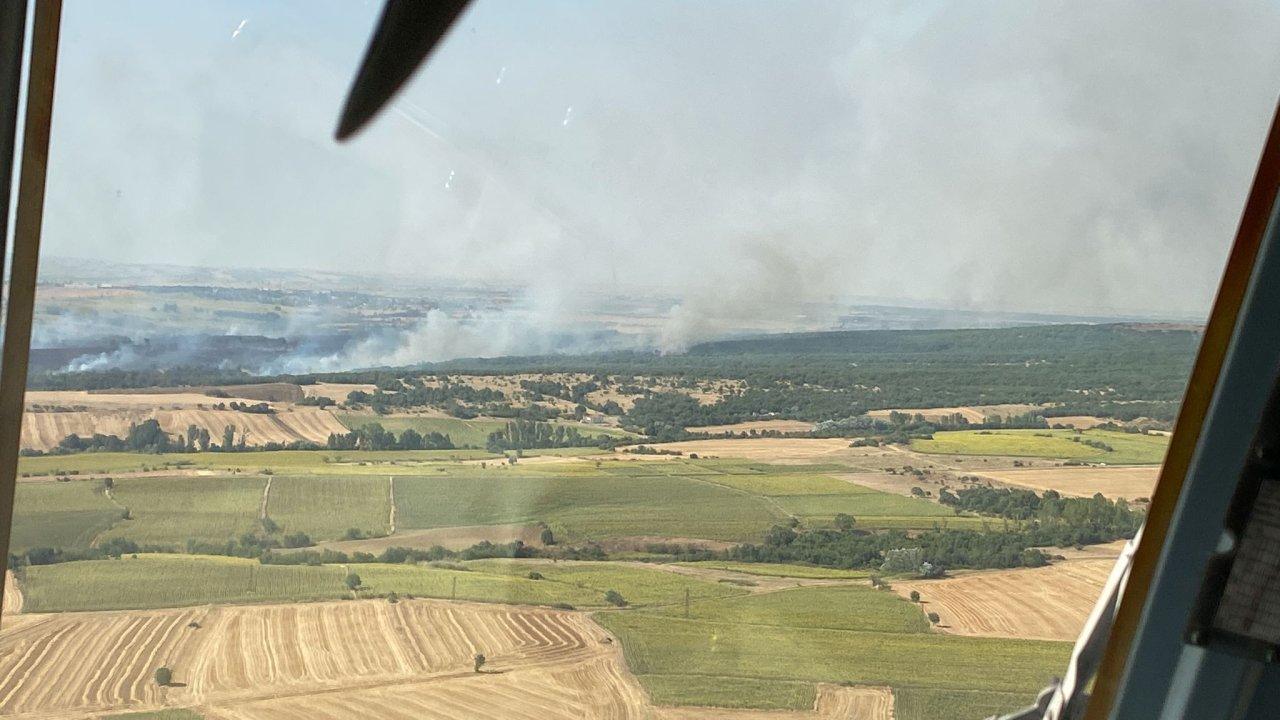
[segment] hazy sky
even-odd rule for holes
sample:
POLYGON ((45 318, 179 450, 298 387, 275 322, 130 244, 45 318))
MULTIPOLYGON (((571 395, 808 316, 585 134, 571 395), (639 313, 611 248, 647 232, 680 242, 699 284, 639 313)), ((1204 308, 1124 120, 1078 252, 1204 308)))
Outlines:
POLYGON ((331 140, 339 108, 381 5, 377 2, 70 2, 66 3, 53 136, 45 252, 115 260, 312 268, 482 278, 526 284, 539 296, 591 285, 645 283, 683 298, 683 312, 744 315, 837 295, 937 299, 962 307, 1043 310, 1118 310, 1199 315, 1208 307, 1280 87, 1280 6, 1272 2, 656 2, 477 2, 393 109, 349 145, 331 140))

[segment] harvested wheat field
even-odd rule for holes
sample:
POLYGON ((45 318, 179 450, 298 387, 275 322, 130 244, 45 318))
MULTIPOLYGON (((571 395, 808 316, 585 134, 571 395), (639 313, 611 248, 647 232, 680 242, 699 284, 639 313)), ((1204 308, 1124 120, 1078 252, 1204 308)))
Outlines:
POLYGON ((810 432, 813 428, 813 423, 795 420, 758 420, 725 425, 701 426, 692 426, 684 428, 690 432, 702 432, 711 434, 730 433, 739 433, 755 431, 774 431, 786 433, 810 432))
POLYGON ((372 600, 368 601, 48 615, 43 620, 0 632, 0 715, 11 716, 79 713, 172 706, 209 705, 414 681, 442 675, 470 674, 473 654, 483 652, 490 661, 485 667, 504 672, 528 665, 571 663, 601 655, 605 633, 583 615, 538 609, 441 602, 372 600), (152 681, 153 670, 163 664, 173 669, 175 686, 160 688, 152 681))
POLYGON ((2 602, 2 611, 4 615, 13 615, 21 612, 23 605, 23 597, 20 586, 12 571, 6 570, 4 578, 4 586, 2 602))
MULTIPOLYGON (((858 454, 849 447, 849 441, 844 439, 776 438, 745 438, 739 439, 681 441, 661 444, 663 450, 683 452, 685 456, 696 454, 702 457, 739 458, 766 461, 782 464, 838 461, 844 457, 858 454)), ((619 448, 620 453, 627 448, 619 448)))
POLYGON ((164 431, 173 435, 185 435, 190 425, 205 428, 219 443, 225 426, 231 425, 237 427, 237 435, 247 432, 246 443, 252 446, 273 442, 284 443, 299 441, 326 442, 330 433, 346 433, 346 429, 331 412, 317 408, 297 407, 280 410, 273 414, 244 413, 232 410, 219 410, 185 407, 177 410, 167 409, 142 410, 101 409, 73 412, 26 412, 23 417, 21 447, 43 450, 52 449, 70 433, 86 438, 96 433, 124 438, 131 424, 155 417, 164 431))
POLYGON ((1078 497, 1090 497, 1099 492, 1111 499, 1124 498, 1128 499, 1149 498, 1153 492, 1159 472, 1160 466, 1132 466, 1128 467, 1062 467, 997 470, 982 470, 980 475, 1003 483, 1040 491, 1052 489, 1064 495, 1078 497))
POLYGON ((215 397, 196 391, 154 393, 150 392, 32 391, 27 391, 24 403, 29 407, 36 405, 51 407, 97 410, 102 409, 124 410, 133 409, 148 409, 164 407, 191 407, 236 401, 255 403, 262 401, 249 397, 240 397, 232 393, 227 393, 228 397, 215 397))
POLYGON ((306 397, 327 397, 339 403, 346 403, 349 393, 357 391, 372 393, 376 390, 376 385, 370 384, 326 383, 318 382, 313 384, 300 386, 306 397))
POLYGON ((958 414, 973 424, 982 423, 995 416, 1005 417, 1020 415, 1041 409, 1039 406, 1027 404, 1005 404, 997 405, 921 408, 907 408, 872 410, 865 413, 869 417, 887 419, 893 412, 913 416, 918 414, 930 421, 942 420, 958 414))
POLYGON ((813 712, 773 712, 703 708, 656 708, 626 666, 620 646, 584 614, 533 608, 420 600, 367 601, 18 616, 0 632, 0 715, 23 718, 85 717, 103 713, 189 706, 208 719, 240 720, 349 718, 356 716, 380 720, 502 718, 561 720, 595 719, 710 720, 890 720, 893 694, 886 688, 819 686, 813 712), (163 665, 173 670, 174 685, 160 688, 152 679, 154 669, 163 665), (479 652, 488 658, 482 672, 473 672, 472 659, 479 652))
POLYGON ((898 580, 893 583, 893 590, 906 598, 912 590, 920 591, 923 612, 935 612, 942 618, 939 627, 942 631, 958 635, 1072 641, 1076 639, 1093 607, 1114 564, 1114 558, 1064 560, 1048 567, 992 571, 980 571, 940 580, 898 580))

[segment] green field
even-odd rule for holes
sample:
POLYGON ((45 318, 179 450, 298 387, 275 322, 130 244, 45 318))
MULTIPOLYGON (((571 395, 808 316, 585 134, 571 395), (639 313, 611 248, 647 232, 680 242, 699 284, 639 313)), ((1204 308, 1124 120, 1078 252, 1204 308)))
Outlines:
MULTIPOLYGON (((723 598, 691 603, 688 618, 745 626, 752 625, 874 631, 904 633, 925 633, 929 631, 929 623, 919 608, 891 593, 873 589, 866 583, 825 587, 808 587, 741 597, 723 598)), ((656 609, 652 612, 675 617, 685 617, 683 604, 656 609)))
POLYGON ((48 547, 68 549, 87 547, 97 535, 107 530, 122 517, 122 511, 107 498, 100 483, 76 482, 58 483, 19 483, 16 490, 13 526, 10 542, 10 552, 22 552, 33 547, 48 547))
POLYGON ((290 477, 276 476, 271 479, 271 488, 266 512, 284 534, 304 532, 315 541, 340 539, 348 529, 355 528, 370 536, 381 536, 389 532, 389 478, 366 476, 337 477, 325 476, 308 476, 290 477))
MULTIPOLYGON (((370 413, 335 413, 342 424, 351 429, 376 422, 385 429, 398 435, 410 428, 424 435, 431 432, 437 432, 449 436, 455 446, 464 447, 484 448, 490 434, 505 428, 508 421, 499 419, 479 419, 467 420, 458 418, 418 416, 382 416, 370 413)), ((556 421, 552 423, 577 428, 583 435, 590 436, 629 437, 634 435, 620 429, 566 421, 556 421)))
POLYGON ((720 598, 744 594, 746 590, 729 584, 701 580, 670 572, 645 568, 634 564, 605 562, 573 563, 554 563, 496 559, 471 562, 469 566, 487 573, 522 577, 535 570, 544 577, 543 582, 561 584, 595 593, 597 605, 607 590, 617 590, 631 606, 659 605, 682 604, 687 590, 691 599, 720 598))
MULTIPOLYGON (((328 452, 279 453, 291 472, 272 474, 266 514, 280 528, 277 536, 303 532, 316 542, 339 539, 352 527, 371 537, 385 535, 389 529, 388 476, 395 476, 397 530, 516 523, 546 522, 563 543, 624 537, 689 538, 728 541, 758 541, 769 526, 792 516, 825 526, 837 512, 851 513, 864 528, 923 529, 935 527, 982 527, 983 518, 956 516, 952 510, 929 501, 888 494, 811 472, 808 468, 736 464, 706 465, 691 461, 607 463, 569 462, 525 465, 440 463, 360 465, 355 462, 335 462, 328 452)), ((219 543, 261 530, 260 511, 268 475, 249 474, 228 476, 116 477, 113 503, 102 494, 102 481, 88 479, 65 482, 20 483, 16 512, 15 549, 45 546, 67 549, 87 546, 95 537, 122 537, 141 544, 182 549, 188 540, 219 543), (131 519, 121 519, 122 507, 128 507, 131 519)))
POLYGON ((191 477, 143 477, 117 479, 113 493, 118 503, 130 509, 131 519, 117 522, 104 537, 122 537, 143 545, 149 544, 182 547, 188 539, 217 543, 260 529, 259 511, 266 480, 261 478, 191 477))
POLYGON ((1169 437, 1098 430, 1088 430, 1079 435, 1069 430, 966 430, 935 433, 932 439, 916 439, 911 442, 911 449, 924 453, 1056 458, 1113 464, 1157 464, 1162 462, 1168 445, 1169 437), (1076 436, 1105 443, 1114 449, 1108 451, 1072 441, 1076 436))
POLYGON ((397 525, 406 529, 506 523, 548 522, 563 541, 624 536, 671 536, 729 540, 758 539, 763 530, 783 517, 762 498, 686 478, 664 477, 544 477, 470 478, 448 477, 396 477, 397 525))
POLYGON ((97 560, 28 567, 23 570, 24 612, 136 609, 188 606, 210 603, 281 602, 299 600, 332 599, 350 596, 343 584, 345 573, 337 566, 264 566, 253 560, 223 557, 143 554, 135 558, 127 556, 118 560, 97 560))
POLYGON ((723 561, 709 561, 679 563, 685 566, 724 570, 746 574, 774 577, 790 577, 808 579, 866 579, 871 572, 864 570, 849 570, 812 566, 776 563, 754 563, 723 561))
POLYGON ((928 631, 918 608, 891 594, 862 587, 800 589, 696 603, 686 620, 680 607, 597 614, 596 619, 620 638, 630 666, 659 703, 689 705, 726 704, 725 687, 743 688, 736 705, 804 709, 813 697, 786 683, 847 682, 909 689, 908 714, 897 714, 915 720, 970 720, 990 714, 994 700, 1002 712, 1030 702, 1053 674, 1060 673, 1072 647, 1067 643, 948 636, 928 631), (751 689, 761 679, 770 685, 751 689))
POLYGON ((746 592, 741 588, 624 563, 565 564, 482 561, 466 564, 467 570, 398 564, 363 564, 312 566, 262 565, 255 560, 197 555, 142 554, 117 560, 82 561, 24 568, 22 582, 27 612, 134 609, 187 606, 214 603, 287 602, 346 598, 352 596, 343 583, 348 570, 359 574, 365 593, 381 595, 396 591, 399 595, 522 604, 568 603, 580 607, 606 607, 605 591, 616 590, 633 605, 681 603, 687 590, 693 599, 726 598, 746 592), (542 572, 544 579, 536 580, 526 577, 531 568, 542 572))

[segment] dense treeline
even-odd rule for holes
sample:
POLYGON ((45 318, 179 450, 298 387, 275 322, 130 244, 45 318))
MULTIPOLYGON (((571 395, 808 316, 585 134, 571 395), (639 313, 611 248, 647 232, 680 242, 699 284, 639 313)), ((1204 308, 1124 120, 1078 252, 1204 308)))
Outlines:
POLYGON ((486 447, 488 451, 498 453, 528 449, 599 446, 612 446, 614 439, 604 435, 589 436, 582 433, 576 427, 550 423, 521 420, 516 420, 507 423, 503 429, 493 432, 488 436, 486 447))
POLYGON ((884 565, 888 551, 904 548, 921 548, 921 559, 935 569, 1033 567, 1045 564, 1050 557, 1039 548, 1097 544, 1133 536, 1143 521, 1143 514, 1130 508, 1124 500, 1111 501, 1100 494, 1088 499, 1065 498, 1050 490, 1042 496, 1026 491, 971 487, 954 494, 944 489, 940 493, 940 501, 956 508, 1005 518, 1001 526, 981 530, 938 528, 911 536, 904 532, 868 533, 856 529, 851 518, 840 527, 802 531, 786 526, 775 526, 766 533, 763 543, 740 545, 723 553, 729 559, 752 562, 800 562, 839 568, 878 568, 884 565))
MULTIPOLYGON (((1047 415, 1090 414, 1126 420, 1141 416, 1169 422, 1174 417, 1200 336, 1199 332, 1123 325, 1055 325, 1000 329, 871 331, 788 334, 696 345, 683 355, 631 352, 451 361, 408 370, 375 370, 296 376, 257 377, 236 371, 177 368, 167 371, 59 373, 32 376, 32 389, 72 389, 188 385, 229 385, 268 381, 373 383, 380 389, 372 393, 353 393, 349 400, 381 412, 430 404, 448 407, 459 417, 504 410, 500 405, 510 401, 499 391, 448 382, 448 374, 583 373, 599 378, 620 376, 622 385, 645 386, 626 379, 661 376, 687 386, 714 379, 739 379, 746 388, 712 405, 698 406, 655 395, 629 414, 629 423, 662 434, 677 426, 733 423, 762 417, 784 417, 815 421, 839 420, 860 415, 868 410, 1013 403, 1058 404, 1047 415), (442 382, 429 388, 417 378, 426 373, 442 382)), ((528 390, 584 403, 598 380, 567 387, 559 383, 528 390)), ((534 413, 507 405, 508 417, 549 420, 558 410, 541 407, 534 413)), ((617 413, 616 405, 601 411, 617 413)))
POLYGON ((344 434, 330 433, 325 447, 332 450, 448 450, 456 448, 449 435, 433 431, 425 435, 412 428, 405 429, 398 438, 394 433, 385 429, 378 423, 370 423, 344 434))

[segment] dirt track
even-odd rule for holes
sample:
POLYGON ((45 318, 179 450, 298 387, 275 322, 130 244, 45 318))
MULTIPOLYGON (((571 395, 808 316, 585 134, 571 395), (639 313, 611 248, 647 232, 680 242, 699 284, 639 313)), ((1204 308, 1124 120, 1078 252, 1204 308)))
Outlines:
POLYGON ((2 608, 3 615, 14 615, 22 611, 23 603, 24 598, 17 580, 12 571, 6 570, 5 575, 2 608))

